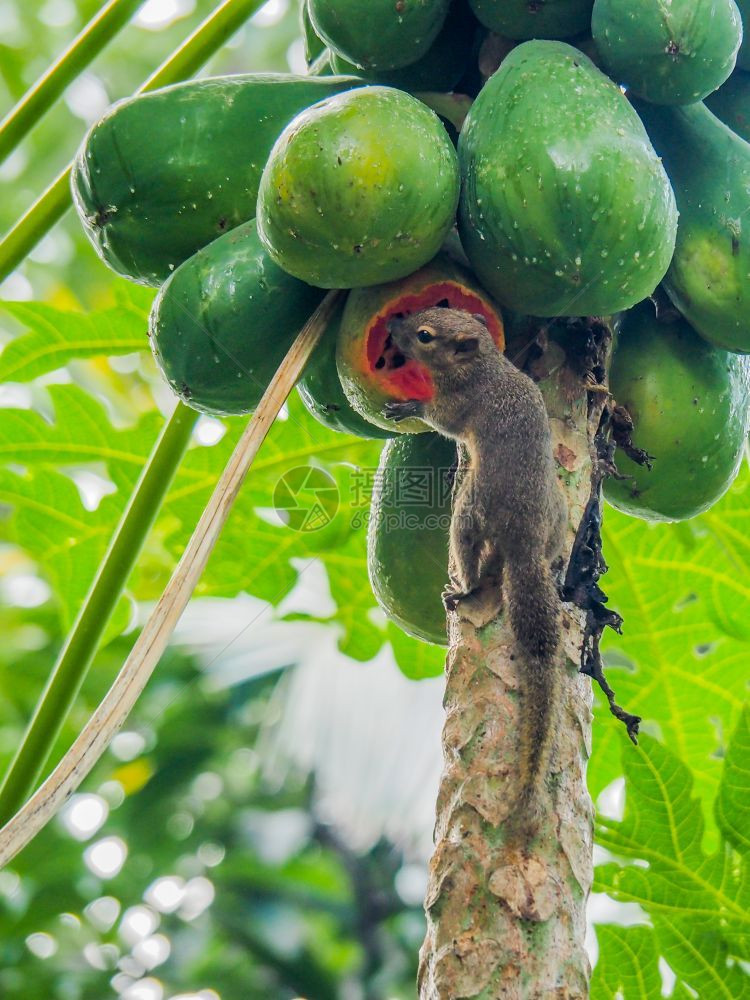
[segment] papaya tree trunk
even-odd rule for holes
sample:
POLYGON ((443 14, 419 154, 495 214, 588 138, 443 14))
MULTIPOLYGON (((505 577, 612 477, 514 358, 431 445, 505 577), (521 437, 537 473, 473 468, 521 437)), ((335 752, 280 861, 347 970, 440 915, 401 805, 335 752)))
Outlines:
POLYGON ((539 814, 534 838, 518 847, 518 839, 507 836, 519 789, 519 745, 523 658, 501 614, 457 611, 450 615, 443 741, 444 762, 436 810, 435 844, 426 895, 427 934, 420 954, 419 993, 421 1000, 583 998, 588 996, 589 964, 584 948, 585 906, 592 879, 593 807, 584 781, 591 740, 591 681, 579 671, 587 649, 598 655, 598 638, 591 596, 603 597, 595 582, 602 565, 594 534, 598 536, 602 441, 598 433, 607 398, 603 390, 611 332, 601 321, 565 323, 565 340, 576 345, 567 352, 541 327, 529 330, 544 351, 527 368, 539 381, 549 411, 557 470, 568 501, 569 528, 561 580, 582 606, 565 603, 563 619, 564 650, 548 669, 559 671, 552 727, 553 737, 539 790, 539 814))

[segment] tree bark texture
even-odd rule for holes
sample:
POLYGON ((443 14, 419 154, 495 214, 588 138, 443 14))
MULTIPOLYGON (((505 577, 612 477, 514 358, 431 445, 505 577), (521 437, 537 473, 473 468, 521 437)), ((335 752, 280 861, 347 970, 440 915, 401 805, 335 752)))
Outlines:
MULTIPOLYGON (((538 827, 530 842, 512 846, 508 823, 519 789, 519 744, 523 658, 500 612, 461 609, 450 615, 443 738, 444 763, 436 810, 435 844, 425 901, 427 932, 420 956, 419 993, 421 1000, 587 998, 590 967, 584 948, 585 906, 592 879, 593 808, 584 779, 591 741, 592 699, 589 678, 579 673, 584 651, 592 639, 585 610, 565 603, 563 617, 563 650, 548 671, 558 670, 551 743, 540 788, 538 827)), ((598 529, 599 463, 596 452, 597 432, 607 397, 601 390, 610 335, 603 323, 571 323, 567 335, 580 338, 573 356, 538 329, 545 350, 527 368, 539 382, 549 411, 558 474, 568 502, 569 528, 564 560, 566 566, 583 518, 594 519, 598 529)))

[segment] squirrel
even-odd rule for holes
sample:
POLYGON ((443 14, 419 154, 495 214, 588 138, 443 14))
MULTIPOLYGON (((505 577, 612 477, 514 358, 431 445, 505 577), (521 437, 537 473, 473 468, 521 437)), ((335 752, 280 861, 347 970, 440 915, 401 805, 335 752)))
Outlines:
POLYGON ((397 421, 415 416, 464 447, 463 477, 456 485, 450 531, 450 581, 443 594, 446 609, 454 611, 460 601, 479 593, 483 583, 500 590, 513 633, 525 655, 522 669, 520 810, 533 811, 535 790, 551 739, 551 711, 555 698, 558 672, 554 663, 561 637, 561 603, 550 566, 561 553, 567 521, 567 505, 556 476, 547 411, 539 387, 499 351, 482 316, 446 307, 434 307, 389 320, 388 331, 394 344, 403 355, 427 367, 435 387, 431 399, 387 402, 382 414, 397 421))

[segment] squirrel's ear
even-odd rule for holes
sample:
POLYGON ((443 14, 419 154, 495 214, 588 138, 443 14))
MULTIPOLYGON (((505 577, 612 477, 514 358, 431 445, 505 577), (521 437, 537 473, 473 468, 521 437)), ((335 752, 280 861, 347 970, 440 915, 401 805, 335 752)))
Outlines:
POLYGON ((486 328, 488 328, 487 318, 482 314, 476 313, 472 314, 473 318, 483 325, 486 328))
POLYGON ((463 354, 467 355, 475 353, 479 347, 479 338, 470 334, 463 333, 456 336, 455 341, 455 354, 463 354))
POLYGON ((404 322, 404 318, 403 314, 397 314, 392 315, 387 319, 386 328, 387 333, 392 335, 398 332, 404 322))

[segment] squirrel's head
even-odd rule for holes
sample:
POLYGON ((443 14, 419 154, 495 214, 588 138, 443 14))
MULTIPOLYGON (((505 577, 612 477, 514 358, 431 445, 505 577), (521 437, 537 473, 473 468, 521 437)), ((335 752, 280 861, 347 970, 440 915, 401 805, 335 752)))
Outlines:
POLYGON ((470 369, 479 358, 498 350, 487 327, 485 317, 455 309, 439 307, 433 307, 402 317, 392 317, 388 323, 388 332, 396 346, 404 356, 420 362, 433 372, 447 371, 455 372, 457 368, 470 369))

